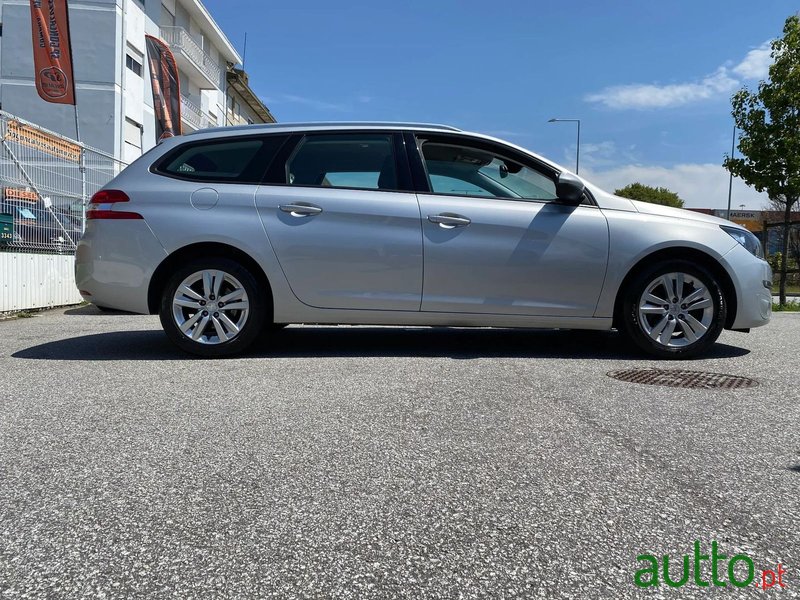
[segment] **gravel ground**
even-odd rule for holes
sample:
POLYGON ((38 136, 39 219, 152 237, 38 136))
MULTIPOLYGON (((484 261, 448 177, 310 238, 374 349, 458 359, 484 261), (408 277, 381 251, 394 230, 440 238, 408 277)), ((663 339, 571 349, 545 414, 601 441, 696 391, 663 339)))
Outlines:
MULTIPOLYGON (((663 585, 643 590, 633 584, 640 554, 670 555, 677 580, 682 558, 699 539, 706 554, 715 540, 727 556, 745 552, 760 569, 786 568, 781 597, 800 597, 800 314, 776 314, 773 323, 748 335, 726 332, 708 358, 684 363, 657 363, 626 351, 615 334, 418 328, 290 327, 243 358, 214 361, 193 360, 171 348, 154 317, 106 314, 85 306, 0 323, 0 592, 3 598, 272 598, 688 598, 765 596, 778 590, 702 588, 691 581, 678 591, 663 585), (756 377, 759 387, 739 390, 690 390, 622 383, 605 376, 613 369, 656 366, 756 377)), ((707 560, 700 572, 711 578, 707 560)))

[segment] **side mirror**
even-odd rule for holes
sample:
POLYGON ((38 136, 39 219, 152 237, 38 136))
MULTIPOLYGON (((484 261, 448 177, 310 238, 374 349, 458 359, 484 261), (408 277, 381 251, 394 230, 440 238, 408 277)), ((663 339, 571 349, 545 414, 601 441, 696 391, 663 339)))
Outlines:
POLYGON ((563 172, 559 176, 556 186, 556 192, 559 200, 566 204, 573 205, 577 205, 581 203, 583 199, 585 191, 585 186, 579 178, 567 172, 563 172))

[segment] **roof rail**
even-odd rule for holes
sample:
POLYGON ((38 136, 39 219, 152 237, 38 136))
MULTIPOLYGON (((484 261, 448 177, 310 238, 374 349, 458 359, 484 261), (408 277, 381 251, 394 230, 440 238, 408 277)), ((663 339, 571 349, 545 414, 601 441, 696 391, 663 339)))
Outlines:
POLYGON ((413 122, 366 121, 333 121, 329 122, 292 122, 255 124, 201 129, 187 133, 186 135, 221 132, 244 131, 252 131, 258 129, 285 129, 315 127, 379 127, 383 126, 390 127, 433 129, 447 131, 462 131, 458 128, 448 125, 413 122))
POLYGON ((450 125, 416 122, 371 121, 350 121, 346 122, 317 122, 295 123, 287 123, 286 126, 311 126, 318 125, 341 126, 385 126, 411 128, 415 128, 438 129, 452 131, 461 131, 460 129, 450 125))

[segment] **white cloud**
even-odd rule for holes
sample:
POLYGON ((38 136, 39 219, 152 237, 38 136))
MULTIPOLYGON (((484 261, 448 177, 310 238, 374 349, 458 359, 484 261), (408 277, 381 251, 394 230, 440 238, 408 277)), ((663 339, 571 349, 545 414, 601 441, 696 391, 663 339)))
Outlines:
MULTIPOLYGON (((686 207, 695 208, 725 208, 727 205, 729 174, 721 165, 710 163, 680 164, 671 167, 647 166, 632 164, 604 170, 590 168, 581 170, 581 175, 605 190, 610 192, 635 182, 657 187, 665 187, 677 193, 685 202, 686 207)), ((738 209, 742 203, 748 209, 762 209, 767 202, 767 195, 759 193, 739 179, 734 179, 732 198, 732 207, 738 209)))
POLYGON ((711 98, 721 93, 728 93, 734 90, 739 84, 737 80, 730 77, 726 68, 721 67, 713 74, 708 76, 697 82, 661 85, 657 84, 633 84, 608 87, 599 92, 586 96, 587 102, 600 103, 611 109, 642 109, 665 108, 680 106, 697 101, 711 98))
POLYGON ((735 73, 745 79, 749 79, 753 80, 766 78, 768 74, 768 68, 772 63, 770 42, 768 41, 757 48, 749 51, 744 60, 732 69, 735 73))
POLYGON ((758 47, 749 51, 743 60, 734 67, 721 66, 713 73, 697 81, 665 84, 656 83, 644 84, 630 84, 610 86, 598 92, 589 94, 584 98, 587 102, 598 103, 612 109, 652 109, 676 107, 716 97, 723 94, 728 94, 740 86, 743 80, 762 79, 766 77, 771 60, 770 40, 758 47))
POLYGON ((581 150, 586 160, 598 160, 607 159, 617 155, 617 149, 614 141, 604 141, 597 143, 590 143, 590 142, 582 144, 581 150))
POLYGON ((364 104, 369 104, 375 100, 374 96, 366 94, 360 94, 340 102, 332 102, 324 99, 293 94, 283 93, 265 97, 265 101, 269 104, 279 105, 290 104, 299 105, 321 113, 339 113, 354 112, 357 105, 364 104))
POLYGON ((486 135, 498 138, 513 138, 524 137, 530 134, 519 131, 511 130, 504 130, 500 129, 498 130, 490 130, 481 132, 486 135))
MULTIPOLYGON (((603 141, 596 143, 586 142, 581 144, 581 163, 588 169, 612 166, 624 161, 631 162, 635 162, 638 160, 634 153, 635 145, 629 146, 620 150, 614 141, 603 141)), ((575 145, 573 144, 565 153, 564 160, 564 164, 569 164, 575 160, 575 145)))

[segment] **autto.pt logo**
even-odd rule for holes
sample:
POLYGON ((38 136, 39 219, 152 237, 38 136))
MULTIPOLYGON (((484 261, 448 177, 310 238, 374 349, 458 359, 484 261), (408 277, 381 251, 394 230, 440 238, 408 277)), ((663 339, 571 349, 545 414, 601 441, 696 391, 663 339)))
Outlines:
POLYGON ((712 541, 709 548, 703 548, 700 541, 695 541, 692 553, 672 558, 668 554, 659 558, 654 554, 641 554, 637 556, 638 568, 634 576, 635 585, 642 588, 657 587, 663 585, 675 588, 691 585, 702 587, 725 587, 744 588, 754 586, 763 590, 787 588, 786 569, 780 562, 774 567, 757 570, 755 561, 747 554, 738 554, 730 557, 724 553, 716 541, 712 541))

